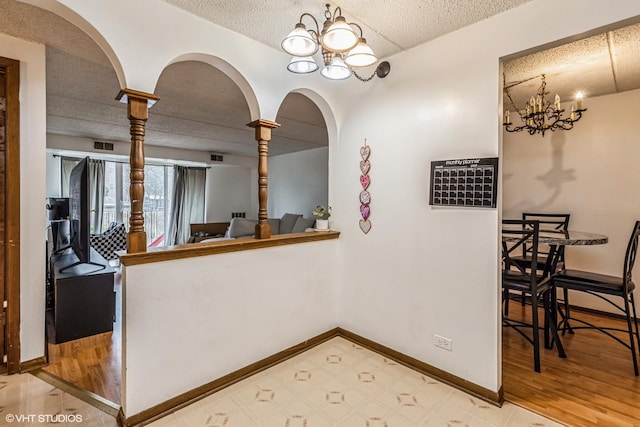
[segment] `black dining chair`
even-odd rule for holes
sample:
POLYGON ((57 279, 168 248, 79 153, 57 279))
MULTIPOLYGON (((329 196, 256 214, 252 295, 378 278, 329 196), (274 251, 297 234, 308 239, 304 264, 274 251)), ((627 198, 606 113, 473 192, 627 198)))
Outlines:
MULTIPOLYGON (((536 213, 526 212, 522 214, 522 220, 538 220, 540 224, 540 231, 554 231, 558 232, 567 231, 571 214, 543 213, 536 213)), ((522 246, 522 254, 513 256, 512 260, 520 265, 530 268, 530 260, 531 246, 525 242, 522 246)), ((544 270, 547 265, 547 258, 550 253, 550 248, 545 245, 541 245, 538 249, 538 270, 544 270)), ((560 269, 564 268, 564 251, 560 248, 558 255, 558 262, 556 268, 560 269)))
MULTIPOLYGON (((570 214, 544 213, 523 212, 522 215, 522 220, 538 220, 540 223, 540 231, 556 231, 558 232, 567 231, 570 218, 570 214)), ((538 249, 538 270, 543 271, 550 270, 555 267, 546 261, 551 252, 551 248, 546 245, 541 245, 538 249)), ((530 268, 531 260, 530 261, 531 246, 525 242, 522 246, 521 256, 514 254, 512 261, 525 268, 530 268)), ((564 247, 557 248, 556 264, 555 269, 563 269, 565 264, 564 247)), ((521 295, 521 304, 525 305, 526 299, 525 295, 521 295)), ((508 301, 506 301, 505 311, 508 315, 508 301)), ((547 271, 548 275, 553 272, 547 271)))
POLYGON ((545 343, 549 342, 549 331, 553 335, 560 357, 566 357, 556 329, 555 323, 551 321, 551 310, 552 292, 555 292, 550 276, 541 274, 538 269, 538 254, 540 222, 536 220, 513 220, 503 219, 502 224, 502 279, 503 301, 506 305, 511 291, 517 291, 531 298, 531 324, 519 319, 508 318, 508 313, 503 312, 503 326, 511 327, 531 343, 534 348, 534 368, 536 372, 540 372, 539 304, 542 300, 544 318, 544 330, 545 343), (528 269, 512 261, 512 255, 519 252, 524 244, 530 246, 529 257, 530 263, 528 269), (532 330, 532 336, 525 333, 526 328, 532 330))
POLYGON ((555 286, 564 290, 580 291, 593 295, 607 302, 625 315, 627 324, 627 329, 612 328, 595 325, 579 318, 572 317, 572 313, 568 298, 565 296, 564 305, 564 313, 560 313, 562 318, 557 328, 562 328, 563 333, 568 330, 573 331, 579 329, 597 329, 622 344, 631 351, 635 376, 639 375, 636 347, 636 342, 640 350, 640 335, 638 331, 638 323, 633 292, 636 286, 632 280, 632 272, 636 257, 640 233, 640 221, 636 221, 625 254, 622 273, 621 277, 607 275, 580 270, 566 269, 552 276, 552 280, 555 286), (611 333, 615 331, 628 333, 629 341, 628 343, 611 333), (623 306, 611 297, 623 298, 623 306), (570 321, 576 322, 584 326, 571 326, 570 321))

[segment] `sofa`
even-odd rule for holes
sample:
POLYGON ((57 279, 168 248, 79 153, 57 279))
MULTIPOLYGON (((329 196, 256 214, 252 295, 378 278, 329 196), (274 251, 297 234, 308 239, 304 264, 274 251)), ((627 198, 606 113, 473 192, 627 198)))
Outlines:
POLYGON ((217 222, 213 223, 190 223, 190 237, 187 243, 197 243, 203 240, 215 238, 220 238, 224 237, 230 225, 230 222, 217 222))
MULTIPOLYGON (((239 238, 247 238, 255 236, 255 227, 258 223, 258 219, 233 218, 230 223, 191 224, 191 228, 192 234, 189 243, 207 242, 239 238), (211 232, 216 231, 220 234, 207 236, 201 235, 205 232, 211 232), (223 224, 228 224, 228 228, 223 233, 220 233, 220 228, 223 224), (197 231, 202 231, 199 235, 195 235, 197 231)), ((273 235, 294 233, 298 233, 312 230, 315 224, 315 219, 304 218, 302 214, 285 213, 281 218, 267 218, 273 235)))

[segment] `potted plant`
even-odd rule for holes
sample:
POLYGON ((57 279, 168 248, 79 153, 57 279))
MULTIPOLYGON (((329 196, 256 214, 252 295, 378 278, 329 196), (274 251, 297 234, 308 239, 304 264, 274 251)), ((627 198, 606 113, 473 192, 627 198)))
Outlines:
POLYGON ((321 205, 319 205, 312 211, 312 215, 316 218, 315 229, 318 230, 329 230, 329 220, 328 220, 331 215, 331 207, 329 206, 326 207, 321 205))

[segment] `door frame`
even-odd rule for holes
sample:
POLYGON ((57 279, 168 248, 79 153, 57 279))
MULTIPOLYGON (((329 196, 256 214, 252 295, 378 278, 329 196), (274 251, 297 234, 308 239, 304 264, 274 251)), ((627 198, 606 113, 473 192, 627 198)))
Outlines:
POLYGON ((16 60, 0 57, 0 67, 5 70, 6 86, 6 140, 5 163, 5 239, 2 243, 5 247, 3 263, 5 271, 5 298, 7 302, 6 314, 5 342, 7 357, 6 369, 8 374, 18 373, 20 369, 20 208, 20 108, 19 100, 20 77, 20 62, 16 60))

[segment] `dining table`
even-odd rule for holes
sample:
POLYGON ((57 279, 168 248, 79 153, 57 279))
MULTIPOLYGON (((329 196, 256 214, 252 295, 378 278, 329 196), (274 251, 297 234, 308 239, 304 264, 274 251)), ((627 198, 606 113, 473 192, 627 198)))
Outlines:
MULTIPOLYGON (((545 276, 553 274, 558 267, 559 260, 561 259, 566 246, 585 246, 605 244, 608 243, 608 236, 591 232, 571 230, 542 229, 539 231, 538 244, 547 244, 551 249, 547 258, 544 274, 545 276)), ((503 242, 517 241, 517 239, 510 236, 503 236, 503 242)))
POLYGON ((540 230, 539 235, 539 244, 545 244, 551 247, 545 268, 545 274, 550 275, 557 271, 559 260, 563 258, 564 250, 566 246, 585 246, 605 244, 608 243, 608 238, 606 235, 589 232, 570 230, 540 230))
MULTIPOLYGON (((601 234, 590 232, 571 230, 540 229, 538 238, 539 244, 546 244, 550 248, 545 265, 543 273, 543 277, 547 277, 553 275, 558 269, 560 261, 563 257, 564 251, 566 246, 584 246, 599 245, 608 243, 608 236, 601 234)), ((556 290, 552 288, 551 321, 554 325, 558 325, 558 308, 556 290)), ((545 346, 548 350, 553 347, 553 338, 545 331, 545 346)), ((513 237, 503 236, 503 242, 507 243, 514 240, 513 237)), ((564 266, 559 267, 564 268, 564 266)))

